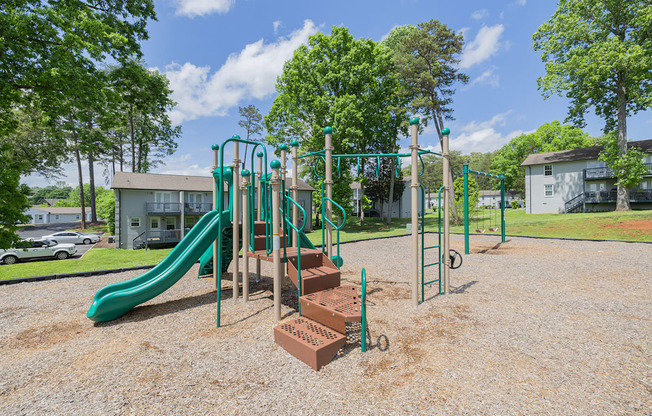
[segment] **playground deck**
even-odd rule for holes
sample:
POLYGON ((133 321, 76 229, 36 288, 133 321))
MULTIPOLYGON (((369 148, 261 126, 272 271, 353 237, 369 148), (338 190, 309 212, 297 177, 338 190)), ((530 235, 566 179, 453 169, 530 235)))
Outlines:
MULTIPOLYGON (((409 285, 409 236, 342 245, 342 284, 358 286, 361 267, 367 267, 369 330, 374 341, 384 334, 390 345, 385 352, 375 347, 363 354, 352 338, 334 360, 317 373, 274 343, 271 278, 251 285, 252 302, 232 301, 230 290, 223 290, 222 328, 215 329, 215 293, 210 279, 196 280, 196 265, 170 290, 114 321, 95 324, 84 316, 95 292, 104 285, 133 277, 137 272, 4 286, 0 294, 0 415, 28 414, 337 414, 578 414, 643 415, 652 413, 652 370, 650 363, 652 323, 651 245, 509 238, 503 245, 496 236, 480 235, 471 238, 471 255, 464 257, 463 267, 451 273, 454 293, 437 299, 433 288, 416 311, 411 308, 409 285)), ((296 318, 297 292, 288 279, 283 299, 284 321, 296 318)), ((452 248, 463 251, 463 236, 451 236, 452 248)), ((271 264, 263 262, 263 275, 271 276, 271 264)))

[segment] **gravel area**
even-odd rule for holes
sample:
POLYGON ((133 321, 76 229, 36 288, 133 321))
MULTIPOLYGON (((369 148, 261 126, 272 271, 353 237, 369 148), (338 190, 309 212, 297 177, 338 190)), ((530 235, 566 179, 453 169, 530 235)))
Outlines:
MULTIPOLYGON (((215 293, 210 279, 195 279, 197 265, 170 290, 113 322, 95 324, 84 316, 95 292, 105 285, 136 276, 138 272, 10 285, 0 288, 0 415, 220 414, 309 414, 548 415, 652 415, 652 245, 640 244, 511 238, 502 245, 496 236, 472 236, 472 254, 465 256, 462 268, 451 272, 454 294, 438 297, 433 287, 426 292, 426 302, 413 310, 407 283, 410 265, 409 236, 342 245, 344 282, 359 284, 361 267, 366 267, 369 281, 368 316, 373 341, 383 334, 389 340, 363 354, 355 343, 348 344, 334 361, 317 373, 274 344, 271 284, 268 278, 253 284, 251 303, 231 300, 230 281, 224 281, 222 328, 215 328, 215 293)), ((295 316, 296 294, 286 287, 284 317, 295 316)), ((463 236, 451 236, 453 248, 463 253, 463 236)), ((263 274, 271 277, 271 267, 263 262, 263 274)))

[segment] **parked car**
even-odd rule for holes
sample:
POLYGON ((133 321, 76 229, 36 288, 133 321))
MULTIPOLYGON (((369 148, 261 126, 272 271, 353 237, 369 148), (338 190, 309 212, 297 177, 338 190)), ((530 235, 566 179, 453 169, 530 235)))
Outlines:
POLYGON ((74 255, 77 251, 77 247, 73 244, 58 244, 52 241, 46 240, 30 240, 25 242, 26 248, 12 248, 5 250, 0 250, 0 262, 6 264, 13 264, 21 260, 34 259, 42 258, 47 259, 54 258, 62 260, 74 255))
POLYGON ((63 231, 42 237, 42 239, 54 241, 56 243, 84 244, 89 244, 96 243, 100 240, 101 236, 94 234, 87 234, 75 231, 63 231))

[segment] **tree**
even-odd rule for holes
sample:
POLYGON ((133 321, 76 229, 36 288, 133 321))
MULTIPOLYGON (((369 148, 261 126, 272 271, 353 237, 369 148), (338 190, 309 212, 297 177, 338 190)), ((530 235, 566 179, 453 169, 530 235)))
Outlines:
MULTIPOLYGON (((452 97, 455 91, 453 87, 456 83, 468 83, 469 77, 459 71, 459 61, 458 57, 462 50, 463 42, 463 36, 436 20, 431 20, 414 26, 396 28, 391 31, 384 43, 392 48, 395 64, 396 75, 401 81, 400 94, 408 99, 410 108, 423 115, 423 125, 427 126, 430 119, 433 123, 443 150, 443 136, 441 132, 444 127, 445 120, 453 120, 452 97)), ((456 221, 456 212, 452 196, 451 205, 453 221, 456 221)), ((451 185, 453 181, 452 173, 448 173, 451 185)))
MULTIPOLYGON (((475 178, 469 176, 468 183, 468 191, 469 195, 468 199, 469 213, 469 218, 472 218, 477 210, 479 199, 479 186, 475 178)), ((453 183, 455 190, 455 203, 459 212, 464 212, 464 181, 463 176, 458 176, 453 183)))
POLYGON ((108 232, 113 235, 115 234, 115 196, 114 192, 106 191, 97 196, 97 200, 98 212, 101 217, 105 219, 107 226, 108 232))
MULTIPOLYGON (((262 142, 263 140, 258 137, 262 132, 264 128, 262 115, 260 113, 258 109, 255 105, 249 105, 245 107, 239 107, 239 113, 242 119, 237 124, 246 131, 246 140, 262 142)), ((243 163, 245 167, 248 150, 248 143, 245 148, 243 163)))
MULTIPOLYGON (((650 109, 652 101, 652 3, 648 0, 560 0, 558 8, 550 19, 540 27, 533 37, 535 50, 541 50, 546 69, 546 75, 537 79, 545 99, 554 93, 564 94, 570 99, 568 119, 580 126, 585 125, 584 116, 590 107, 595 107, 595 113, 605 121, 605 132, 617 129, 619 152, 623 156, 628 152, 627 139, 627 117, 640 111, 650 109)), ((628 188, 623 185, 626 181, 619 181, 616 210, 630 210, 628 188)))
POLYGON ((388 217, 391 217, 392 204, 389 203, 390 199, 395 202, 400 199, 405 189, 402 172, 399 173, 399 177, 395 181, 395 173, 393 169, 393 160, 381 159, 379 168, 377 165, 377 160, 371 159, 366 168, 365 175, 366 179, 365 188, 366 195, 373 201, 380 201, 380 215, 382 220, 384 212, 384 203, 388 201, 388 217), (394 185, 393 192, 390 192, 390 185, 394 185))
POLYGON ((540 126, 534 133, 519 135, 501 148, 491 163, 491 171, 495 174, 505 173, 505 185, 507 189, 513 189, 524 195, 525 189, 524 169, 520 165, 529 154, 573 149, 592 146, 596 144, 596 139, 592 138, 578 127, 563 125, 557 120, 540 126))
POLYGON ((20 177, 21 173, 25 168, 25 162, 12 158, 12 150, 9 145, 4 144, 0 146, 0 155, 2 158, 2 163, 0 163, 0 249, 6 249, 18 243, 20 240, 16 233, 17 229, 16 223, 25 223, 30 219, 24 212, 29 206, 28 196, 30 191, 26 185, 20 183, 20 177))
POLYGON ((633 146, 628 146, 628 150, 625 154, 621 153, 617 134, 608 134, 605 141, 604 148, 600 153, 599 160, 604 161, 609 168, 614 172, 617 178, 616 186, 627 188, 636 188, 641 182, 644 175, 650 173, 647 166, 644 163, 644 159, 648 154, 633 146))
MULTIPOLYGON (((395 77, 391 52, 386 48, 369 39, 356 39, 343 27, 333 27, 330 35, 318 33, 310 37, 307 45, 300 46, 289 61, 285 63, 282 75, 277 80, 276 89, 278 93, 265 120, 268 143, 275 145, 295 139, 299 140, 302 152, 318 151, 324 148, 324 126, 330 126, 334 129, 333 140, 334 152, 339 154, 383 152, 395 148, 399 132, 404 131, 400 124, 407 119, 402 100, 397 94, 398 81, 395 77)), ((337 202, 349 204, 351 196, 351 161, 341 160, 339 170, 341 177, 334 181, 334 195, 338 196, 337 202)), ((309 166, 302 171, 309 176, 311 185, 318 189, 320 181, 309 166)), ((317 171, 323 174, 323 164, 319 163, 317 171)))

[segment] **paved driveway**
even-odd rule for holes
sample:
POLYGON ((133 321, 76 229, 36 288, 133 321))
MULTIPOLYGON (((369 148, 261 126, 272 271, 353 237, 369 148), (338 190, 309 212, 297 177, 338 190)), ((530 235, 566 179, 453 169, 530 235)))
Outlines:
MULTIPOLYGON (((38 239, 42 237, 56 232, 68 230, 79 224, 78 222, 72 222, 68 223, 37 224, 29 227, 23 227, 18 231, 18 235, 23 239, 38 239)), ((85 254, 94 245, 91 244, 87 245, 77 245, 78 252, 70 258, 79 258, 85 254)))

